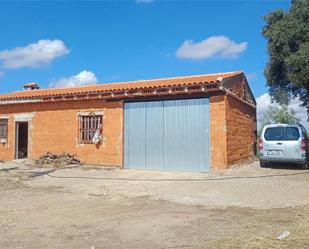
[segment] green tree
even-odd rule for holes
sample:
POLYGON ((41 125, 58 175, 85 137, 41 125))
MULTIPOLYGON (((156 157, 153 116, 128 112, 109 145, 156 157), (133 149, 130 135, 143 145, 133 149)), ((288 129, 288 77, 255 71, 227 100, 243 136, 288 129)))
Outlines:
POLYGON ((263 29, 262 32, 268 43, 269 60, 264 73, 265 73, 270 94, 277 103, 287 105, 288 105, 290 98, 298 96, 307 110, 309 116, 309 0, 292 0, 290 9, 287 11, 280 9, 273 11, 264 17, 266 24, 263 29))
POLYGON ((300 122, 300 119, 296 117, 295 111, 293 109, 289 109, 286 105, 284 105, 280 107, 276 106, 269 106, 268 108, 262 117, 258 120, 260 124, 259 134, 260 136, 261 130, 265 125, 266 125, 274 123, 291 124, 296 124, 300 122))

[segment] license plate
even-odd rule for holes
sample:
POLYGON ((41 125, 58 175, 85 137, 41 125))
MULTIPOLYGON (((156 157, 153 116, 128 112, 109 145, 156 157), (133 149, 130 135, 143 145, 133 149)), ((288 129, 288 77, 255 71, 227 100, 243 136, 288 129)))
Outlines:
POLYGON ((275 156, 280 155, 280 152, 278 151, 269 151, 268 150, 267 155, 277 155, 275 156))

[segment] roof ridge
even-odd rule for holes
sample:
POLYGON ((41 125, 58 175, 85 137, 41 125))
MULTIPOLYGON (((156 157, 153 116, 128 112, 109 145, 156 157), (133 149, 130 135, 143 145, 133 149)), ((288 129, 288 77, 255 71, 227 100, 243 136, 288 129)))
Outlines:
POLYGON ((189 84, 198 83, 198 81, 213 82, 221 79, 222 78, 226 79, 245 73, 242 71, 230 71, 232 72, 213 73, 196 75, 192 75, 162 78, 143 80, 126 81, 110 83, 101 83, 89 85, 82 86, 78 86, 51 88, 43 88, 36 90, 17 91, 15 92, 0 94, 0 99, 16 98, 29 97, 48 95, 54 94, 59 95, 77 93, 105 91, 109 90, 112 91, 127 89, 131 89, 153 87, 164 87, 172 85, 184 85, 189 84))
MULTIPOLYGON (((150 82, 163 80, 182 79, 191 78, 195 78, 200 77, 207 76, 224 75, 234 73, 243 73, 243 71, 229 71, 231 72, 213 73, 206 74, 192 75, 181 76, 169 77, 160 78, 150 79, 145 79, 124 81, 114 82, 110 82, 93 84, 80 86, 59 87, 53 88, 47 88, 37 89, 40 90, 46 90, 51 89, 55 90, 66 89, 73 89, 85 87, 91 87, 101 85, 108 85, 110 84, 115 85, 127 83, 142 82, 150 82)), ((18 92, 26 92, 24 91, 15 91, 18 92)), ((34 91, 36 90, 32 90, 30 91, 34 91)))
POLYGON ((120 82, 112 83, 113 84, 118 84, 134 82, 138 82, 157 81, 161 80, 176 79, 197 78, 196 77, 210 76, 221 75, 222 75, 234 73, 241 73, 244 71, 230 71, 232 72, 215 73, 206 74, 192 75, 181 76, 171 77, 160 78, 152 79, 148 79, 142 80, 144 79, 138 80, 128 81, 124 82, 120 82))

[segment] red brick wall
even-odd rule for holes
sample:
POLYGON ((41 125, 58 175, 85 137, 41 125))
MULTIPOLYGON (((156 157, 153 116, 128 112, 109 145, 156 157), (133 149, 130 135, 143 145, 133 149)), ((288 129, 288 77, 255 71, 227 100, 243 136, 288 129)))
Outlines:
MULTIPOLYGON (((14 130, 14 126, 12 121, 10 118, 8 121, 8 133, 9 137, 8 139, 8 143, 4 144, 0 144, 0 161, 12 160, 13 158, 11 155, 12 151, 12 147, 14 146, 13 140, 10 136, 14 130)), ((3 111, 0 111, 0 118, 6 118, 11 117, 8 115, 3 115, 5 114, 3 111)), ((0 109, 1 110, 1 106, 0 109)))
POLYGON ((104 102, 101 100, 88 100, 90 101, 66 102, 61 102, 38 104, 26 104, 20 105, 0 106, 0 116, 7 115, 9 116, 8 144, 0 145, 0 160, 10 160, 14 159, 15 142, 15 121, 24 116, 29 119, 29 158, 34 159, 49 151, 55 153, 68 152, 76 155, 83 161, 90 164, 115 165, 122 166, 123 142, 123 104, 121 101, 117 102, 104 102), (79 144, 78 139, 78 112, 97 112, 103 112, 103 141, 101 145, 97 147, 93 144, 79 144))
POLYGON ((255 129, 256 109, 242 102, 236 97, 228 95, 222 95, 220 96, 214 96, 210 97, 210 108, 211 130, 211 163, 213 169, 224 169, 231 165, 239 163, 253 156, 254 154, 255 132, 254 134, 255 129))
MULTIPOLYGON (((15 137, 15 122, 19 115, 23 115, 27 114, 29 119, 29 157, 33 159, 38 157, 48 151, 57 153, 66 152, 77 154, 80 159, 86 163, 93 164, 112 165, 123 166, 123 104, 121 101, 117 102, 104 102, 101 100, 90 100, 88 101, 47 103, 41 104, 28 104, 20 105, 0 106, 0 116, 5 115, 9 115, 9 137, 8 144, 0 145, 0 160, 10 160, 14 159, 15 137), (103 143, 98 148, 94 145, 83 145, 78 143, 78 122, 77 118, 79 112, 91 112, 101 111, 104 113, 103 126, 103 143)), ((249 106, 243 103, 235 97, 224 95, 210 96, 210 122, 211 144, 211 163, 213 169, 225 169, 230 165, 238 163, 253 155, 254 132, 255 108, 249 106)))
POLYGON ((210 97, 210 125, 211 157, 211 162, 212 168, 217 169, 222 169, 226 168, 227 162, 227 149, 226 138, 227 140, 226 133, 226 104, 225 95, 214 96, 210 97))
POLYGON ((226 103, 227 109, 226 113, 227 135, 227 165, 237 164, 253 156, 254 154, 255 138, 256 140, 255 134, 256 126, 255 128, 256 113, 256 109, 242 102, 236 98, 232 96, 226 96, 226 103))

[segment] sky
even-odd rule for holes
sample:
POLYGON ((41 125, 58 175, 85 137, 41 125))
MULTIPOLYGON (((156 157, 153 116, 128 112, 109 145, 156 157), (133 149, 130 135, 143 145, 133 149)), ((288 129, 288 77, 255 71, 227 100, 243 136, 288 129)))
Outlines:
MULTIPOLYGON (((263 73, 267 59, 266 41, 260 32, 264 24, 262 17, 271 11, 279 8, 288 9, 291 1, 244 0, 240 1, 172 1, 146 0, 114 1, 46 1, 0 1, 0 28, 1 32, 0 47, 0 93, 4 93, 21 90, 24 83, 37 82, 42 88, 76 86, 90 84, 201 74, 244 70, 254 94, 262 108, 270 104, 265 79, 263 73)), ((300 107, 299 112, 304 112, 300 107)))

